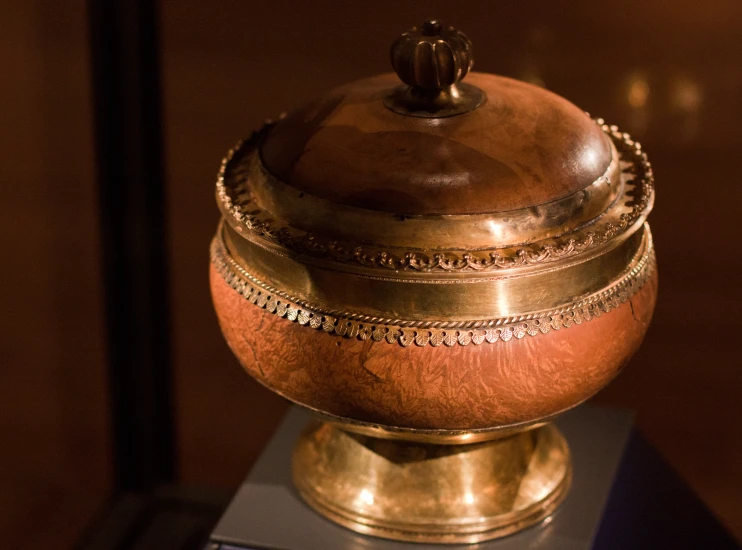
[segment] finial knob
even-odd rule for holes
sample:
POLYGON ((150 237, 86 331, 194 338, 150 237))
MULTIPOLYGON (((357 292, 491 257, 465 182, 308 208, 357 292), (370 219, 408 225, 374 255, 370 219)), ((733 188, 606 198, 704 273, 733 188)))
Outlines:
POLYGON ((437 20, 429 20, 401 34, 392 45, 390 55, 392 67, 402 82, 408 86, 393 90, 384 100, 385 106, 398 113, 416 117, 437 118, 458 115, 472 110, 484 103, 485 97, 481 89, 460 82, 473 67, 472 43, 464 33, 437 20))
POLYGON ((473 66, 472 44, 465 34, 450 26, 445 26, 440 20, 428 20, 404 33, 391 45, 391 63, 399 78, 407 85, 424 90, 432 91, 445 89, 463 79, 473 66))

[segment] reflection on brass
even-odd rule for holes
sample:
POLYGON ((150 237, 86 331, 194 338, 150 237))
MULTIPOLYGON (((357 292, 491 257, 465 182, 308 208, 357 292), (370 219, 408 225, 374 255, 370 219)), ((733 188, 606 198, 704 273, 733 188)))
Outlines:
POLYGON ((524 269, 514 273, 439 274, 434 277, 414 274, 401 278, 396 274, 370 274, 364 270, 340 271, 319 262, 298 263, 275 250, 267 250, 236 235, 226 225, 220 235, 228 253, 243 270, 274 288, 282 290, 301 303, 328 312, 360 314, 378 320, 402 317, 398 312, 404 312, 405 321, 442 322, 464 328, 492 326, 491 319, 502 319, 501 324, 529 320, 537 312, 561 310, 565 305, 604 291, 620 282, 648 250, 644 241, 648 229, 625 235, 627 239, 615 238, 601 254, 596 251, 552 265, 550 269, 524 269))
POLYGON ((301 495, 313 508, 332 520, 361 533, 415 542, 450 543, 473 543, 509 534, 540 521, 552 513, 565 497, 571 480, 569 452, 565 440, 552 424, 493 441, 454 446, 384 440, 346 432, 327 424, 317 422, 309 426, 300 437, 293 454, 294 482, 301 495))
MULTIPOLYGON (((609 126, 600 118, 596 122, 610 136, 619 152, 622 168, 623 190, 595 221, 599 222, 558 234, 554 239, 549 233, 523 246, 517 246, 520 240, 502 242, 501 235, 509 236, 515 228, 519 233, 545 217, 563 219, 552 212, 543 209, 546 205, 532 208, 524 213, 529 220, 512 229, 494 230, 480 246, 483 250, 457 250, 453 247, 432 246, 406 225, 400 230, 428 245, 424 248, 394 247, 384 242, 374 242, 370 245, 337 238, 328 239, 319 234, 289 225, 256 202, 251 189, 251 163, 243 161, 244 155, 250 155, 269 127, 253 135, 251 139, 237 145, 223 161, 217 179, 217 201, 226 221, 247 239, 258 239, 263 246, 279 245, 295 254, 322 258, 337 262, 387 270, 429 272, 476 272, 526 267, 557 261, 587 252, 603 245, 627 232, 635 231, 652 209, 654 194, 653 170, 640 144, 614 126, 609 126)), ((488 215, 480 222, 480 216, 448 216, 456 229, 442 233, 452 234, 459 243, 470 238, 473 223, 486 224, 491 228, 503 214, 513 214, 509 212, 488 215)), ((351 212, 360 228, 375 224, 390 226, 394 221, 392 216, 381 216, 375 221, 375 215, 356 208, 351 212)), ((442 232, 437 217, 422 222, 438 228, 438 235, 442 232)), ((568 207, 566 221, 570 220, 569 205, 560 200, 556 207, 568 207)))
POLYGON ((339 429, 365 436, 375 438, 440 445, 464 445, 501 439, 522 432, 526 429, 541 427, 547 424, 546 419, 542 421, 525 423, 520 425, 474 430, 433 430, 411 429, 377 425, 355 421, 345 418, 333 418, 329 415, 315 412, 316 416, 339 429))
MULTIPOLYGON (((595 293, 552 310, 531 312, 513 317, 455 322, 432 319, 416 321, 375 317, 349 311, 325 310, 268 285, 246 271, 229 253, 219 235, 214 238, 211 247, 211 261, 228 283, 249 302, 274 314, 305 326, 341 336, 363 340, 371 339, 377 342, 397 343, 405 347, 414 344, 420 346, 461 345, 503 342, 571 327, 598 317, 625 302, 638 291, 653 272, 655 259, 648 225, 644 234, 644 241, 627 271, 609 286, 595 293)), ((449 305, 461 296, 460 286, 444 285, 443 288, 459 295, 452 295, 443 302, 449 305)), ((563 274, 557 274, 561 280, 575 281, 578 277, 565 278, 563 274)), ((594 273, 588 272, 591 280, 597 279, 594 273)), ((506 292, 505 288, 499 287, 498 292, 506 292)), ((529 283, 529 290, 533 291, 533 283, 529 283)), ((371 296, 365 295, 368 302, 371 296)))
MULTIPOLYGON (((464 34, 433 19, 401 36, 391 49, 392 65, 405 86, 397 89, 393 74, 369 78, 336 89, 262 129, 235 147, 222 162, 215 191, 222 218, 211 248, 212 295, 222 331, 244 368, 263 386, 313 412, 318 419, 302 434, 293 454, 293 477, 301 497, 319 513, 360 533, 399 540, 434 543, 473 543, 514 533, 549 516, 565 497, 571 480, 568 445, 550 420, 599 391, 618 373, 639 346, 651 320, 657 288, 655 251, 647 219, 655 201, 652 165, 638 142, 552 93, 506 78, 474 72, 469 78, 477 87, 460 82, 472 68, 471 44, 464 34)), ((649 96, 648 84, 636 81, 627 98, 640 110, 649 96)), ((694 96, 687 92, 682 105, 692 105, 694 96)))
POLYGON ((630 79, 628 94, 628 101, 631 106, 636 109, 640 109, 645 107, 650 93, 650 90, 648 82, 642 75, 635 75, 630 79))
POLYGON ((429 20, 401 35, 392 45, 390 54, 392 66, 399 77, 406 85, 394 89, 384 99, 384 104, 391 110, 403 115, 428 118, 440 118, 464 114, 480 106, 486 99, 485 94, 477 87, 460 82, 473 67, 472 44, 463 33, 436 20, 429 20))

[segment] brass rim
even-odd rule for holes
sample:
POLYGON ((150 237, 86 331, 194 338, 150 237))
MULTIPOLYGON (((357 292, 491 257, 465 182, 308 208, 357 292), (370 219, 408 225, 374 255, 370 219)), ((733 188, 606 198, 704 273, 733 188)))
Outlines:
POLYGON ((219 233, 211 244, 211 262, 226 282, 247 301, 268 312, 298 324, 338 336, 398 344, 402 346, 449 346, 503 342, 546 333, 582 324, 609 312, 627 301, 639 291, 654 271, 656 261, 649 228, 645 226, 645 243, 638 261, 627 270, 622 277, 605 289, 555 309, 496 319, 463 321, 414 321, 376 317, 358 313, 326 309, 297 298, 262 281, 247 271, 231 256, 219 233))
POLYGON ((506 270, 555 262, 585 253, 605 245, 617 237, 632 231, 643 222, 653 205, 654 181, 652 167, 640 144, 614 126, 609 126, 601 119, 595 119, 597 123, 610 138, 618 151, 624 172, 634 175, 631 184, 616 201, 629 201, 629 211, 607 217, 602 215, 601 220, 556 238, 551 237, 522 246, 512 246, 491 250, 443 250, 428 254, 415 249, 395 248, 324 239, 309 232, 289 226, 273 218, 270 212, 265 211, 256 203, 245 185, 236 185, 232 178, 244 180, 247 174, 233 166, 233 161, 244 156, 257 146, 273 123, 268 123, 248 139, 238 143, 223 160, 218 174, 216 188, 217 200, 226 220, 239 232, 275 245, 293 253, 330 261, 342 265, 394 271, 454 273, 471 273, 506 270))
POLYGON ((491 521, 478 524, 471 532, 459 533, 431 533, 409 527, 405 528, 376 524, 370 518, 360 518, 351 511, 335 507, 326 502, 302 485, 299 479, 294 478, 294 483, 301 498, 314 510, 329 520, 358 533, 387 539, 411 542, 446 544, 477 543, 504 537, 541 522, 553 514, 566 497, 571 485, 572 475, 571 468, 562 483, 548 498, 532 508, 517 514, 512 513, 510 517, 493 518, 491 521))

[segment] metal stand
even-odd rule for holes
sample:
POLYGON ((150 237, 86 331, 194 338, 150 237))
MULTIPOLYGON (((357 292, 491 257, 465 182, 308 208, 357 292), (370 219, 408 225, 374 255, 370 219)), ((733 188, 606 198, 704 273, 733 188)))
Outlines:
MULTIPOLYGON (((307 413, 295 408, 289 413, 211 535, 211 541, 225 550, 264 548, 280 548, 286 550, 373 548, 381 550, 416 550, 420 545, 363 536, 326 520, 303 503, 291 482, 291 457, 293 448, 301 431, 310 419, 307 413)), ((477 544, 477 549, 506 550, 538 549, 545 550, 591 548, 616 472, 631 431, 632 414, 623 410, 589 407, 581 407, 560 417, 557 425, 568 441, 572 454, 574 475, 573 484, 564 502, 551 517, 538 525, 502 539, 477 544)))

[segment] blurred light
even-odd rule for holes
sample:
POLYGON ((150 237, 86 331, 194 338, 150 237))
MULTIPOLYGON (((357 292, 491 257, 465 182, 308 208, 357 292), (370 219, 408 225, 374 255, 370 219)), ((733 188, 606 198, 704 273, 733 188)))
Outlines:
POLYGON ((635 74, 630 81, 628 95, 628 101, 631 106, 638 109, 646 106, 650 91, 648 81, 643 77, 635 74))
POLYGON ((530 52, 520 59, 518 71, 516 76, 519 80, 541 87, 545 88, 545 84, 542 67, 543 56, 534 52, 530 52))
POLYGON ((528 83, 544 88, 546 87, 545 82, 540 75, 538 70, 534 68, 526 68, 519 74, 519 79, 528 83))
POLYGON ((465 495, 464 499, 467 504, 473 504, 474 502, 474 496, 471 492, 467 492, 465 495))
POLYGON ((367 504, 371 505, 374 504, 374 497, 372 493, 368 490, 367 489, 363 489, 360 494, 360 496, 361 500, 367 504))
POLYGON ((600 159, 597 154, 596 150, 589 148, 585 148, 581 155, 581 160, 586 167, 590 167, 594 169, 599 169, 601 165, 600 159))
POLYGON ((703 101, 703 94, 700 86, 693 81, 685 77, 679 77, 672 84, 671 98, 673 106, 683 111, 690 112, 694 112, 698 110, 703 101))

